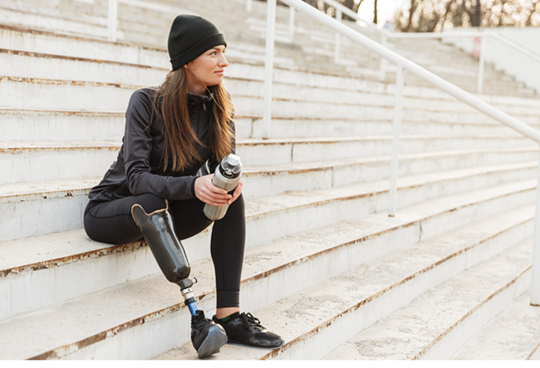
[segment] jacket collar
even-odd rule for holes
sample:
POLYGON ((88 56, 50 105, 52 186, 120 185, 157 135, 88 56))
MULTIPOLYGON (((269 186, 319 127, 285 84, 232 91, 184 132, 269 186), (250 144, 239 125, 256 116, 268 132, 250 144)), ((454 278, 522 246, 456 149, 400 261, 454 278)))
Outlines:
POLYGON ((210 93, 209 95, 198 95, 188 94, 188 106, 192 107, 205 108, 212 100, 213 102, 213 94, 210 93))

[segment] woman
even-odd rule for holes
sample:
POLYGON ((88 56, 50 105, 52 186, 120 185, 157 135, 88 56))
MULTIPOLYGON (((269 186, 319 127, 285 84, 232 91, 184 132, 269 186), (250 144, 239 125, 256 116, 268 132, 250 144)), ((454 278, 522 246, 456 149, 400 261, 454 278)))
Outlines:
MULTIPOLYGON (((224 71, 228 64, 224 54, 227 45, 223 36, 212 23, 198 16, 180 15, 173 22, 169 36, 168 47, 172 68, 163 84, 157 88, 142 88, 133 93, 126 112, 126 127, 122 145, 118 157, 99 184, 89 192, 90 201, 85 211, 84 224, 88 236, 97 241, 118 244, 128 243, 145 238, 155 255, 151 237, 131 209, 142 206, 144 216, 161 215, 173 222, 169 236, 182 248, 179 240, 188 238, 202 231, 212 223, 203 213, 204 204, 229 207, 224 218, 214 223, 211 239, 211 254, 216 274, 217 308, 213 321, 206 319, 202 310, 192 317, 192 338, 195 348, 199 350, 201 334, 215 324, 223 327, 229 341, 259 347, 279 347, 283 342, 282 338, 268 331, 250 314, 240 313, 239 295, 245 238, 245 216, 241 181, 231 195, 212 184, 213 175, 195 176, 203 166, 212 174, 221 160, 230 153, 235 153, 235 135, 232 103, 222 83, 224 71)), ((207 355, 220 350, 218 348, 201 353, 207 355)))

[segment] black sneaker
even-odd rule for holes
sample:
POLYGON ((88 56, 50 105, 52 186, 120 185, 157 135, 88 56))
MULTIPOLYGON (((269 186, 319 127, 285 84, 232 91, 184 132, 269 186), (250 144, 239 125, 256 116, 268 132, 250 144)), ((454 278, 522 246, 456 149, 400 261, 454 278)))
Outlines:
POLYGON ((223 327, 214 323, 211 319, 206 319, 203 310, 196 310, 196 315, 192 316, 191 329, 191 339, 194 347, 197 351, 199 358, 204 358, 220 351, 220 349, 227 341, 227 336, 223 327))
POLYGON ((214 315, 213 319, 216 324, 220 324, 225 329, 230 343, 237 343, 256 347, 271 348, 276 348, 282 345, 284 341, 281 337, 269 331, 261 325, 259 319, 255 318, 251 313, 244 314, 234 313, 230 319, 224 322, 220 321, 214 315))

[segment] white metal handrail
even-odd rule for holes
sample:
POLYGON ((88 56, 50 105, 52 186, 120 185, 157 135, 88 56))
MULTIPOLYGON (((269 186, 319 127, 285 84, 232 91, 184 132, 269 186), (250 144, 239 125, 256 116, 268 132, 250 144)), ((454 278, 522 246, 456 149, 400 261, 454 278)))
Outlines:
MULTIPOLYGON (((479 68, 477 84, 477 92, 481 93, 483 90, 483 85, 485 65, 485 38, 491 38, 496 39, 517 51, 540 63, 540 55, 513 40, 494 32, 484 32, 481 30, 478 32, 467 31, 463 32, 439 33, 428 32, 416 33, 394 33, 384 29, 380 29, 373 23, 368 20, 363 19, 356 13, 349 8, 333 0, 322 0, 327 4, 336 9, 336 20, 342 21, 342 13, 381 35, 381 44, 386 47, 388 38, 451 38, 474 37, 480 39, 480 49, 479 68)), ((336 37, 334 57, 335 61, 338 61, 341 47, 340 34, 336 32, 336 37)), ((380 64, 380 79, 384 81, 386 73, 386 61, 383 57, 380 64)), ((294 33, 294 20, 291 15, 290 24, 291 33, 294 33)), ((248 0, 248 11, 251 11, 251 4, 252 0, 248 0)))
MULTIPOLYGON (((401 106, 403 82, 403 69, 413 74, 486 115, 506 125, 527 137, 531 138, 540 145, 540 132, 536 130, 447 81, 383 46, 300 0, 280 0, 284 3, 304 13, 371 51, 388 60, 398 65, 396 101, 394 115, 394 143, 392 152, 391 175, 389 194, 391 200, 389 213, 390 217, 394 214, 398 162, 399 130, 401 119, 401 106)), ((276 0, 267 0, 268 5, 267 39, 266 43, 267 53, 265 88, 265 107, 263 123, 263 135, 265 135, 271 118, 271 103, 272 97, 271 92, 273 68, 273 55, 275 24, 276 0)), ((540 251, 539 247, 540 241, 540 194, 537 189, 536 197, 535 228, 533 258, 531 294, 531 305, 540 306, 540 251)), ((540 166, 537 177, 540 183, 540 166)))
MULTIPOLYGON (((341 4, 333 0, 322 0, 327 4, 339 9, 350 17, 363 24, 367 24, 370 29, 374 30, 380 34, 382 38, 382 44, 386 47, 387 38, 454 38, 471 37, 480 38, 480 46, 479 71, 478 75, 477 92, 482 92, 483 86, 485 63, 485 38, 494 38, 526 56, 540 63, 540 55, 529 49, 525 46, 519 44, 515 41, 508 38, 498 33, 491 31, 485 32, 481 29, 475 32, 469 31, 442 33, 425 32, 413 33, 400 33, 390 32, 384 29, 380 29, 370 21, 360 18, 358 14, 341 4)), ((385 78, 385 64, 382 60, 381 65, 381 79, 385 78)), ((340 45, 335 45, 337 50, 340 45)))

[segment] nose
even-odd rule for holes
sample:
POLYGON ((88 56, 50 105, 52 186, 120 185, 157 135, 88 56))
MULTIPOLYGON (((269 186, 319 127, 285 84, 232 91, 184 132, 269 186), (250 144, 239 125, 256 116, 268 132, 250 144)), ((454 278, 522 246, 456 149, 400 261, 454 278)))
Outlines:
POLYGON ((224 68, 228 66, 229 64, 224 54, 222 52, 219 62, 219 66, 224 68))

